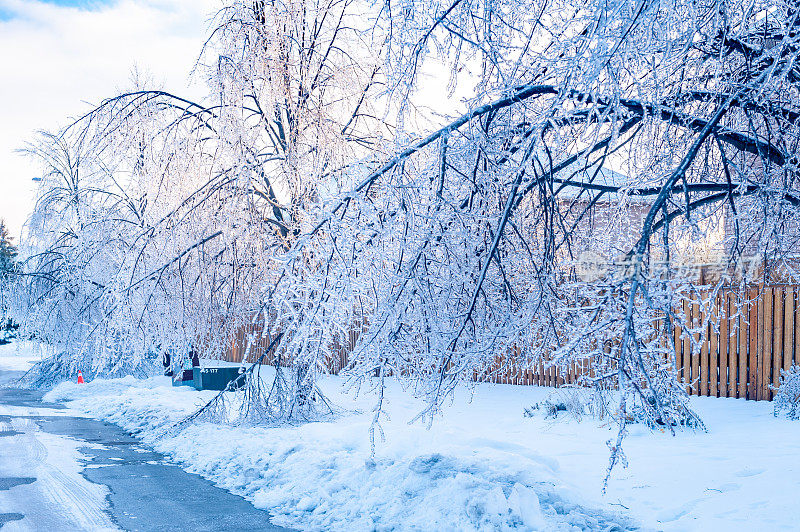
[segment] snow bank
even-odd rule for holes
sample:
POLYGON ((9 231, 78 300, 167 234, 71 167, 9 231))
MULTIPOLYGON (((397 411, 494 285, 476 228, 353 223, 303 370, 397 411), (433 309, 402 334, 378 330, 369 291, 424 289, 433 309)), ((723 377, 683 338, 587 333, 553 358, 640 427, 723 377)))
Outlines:
MULTIPOLYGON (((399 422, 386 424, 387 439, 371 460, 367 432, 370 416, 354 412, 335 421, 276 428, 240 427, 202 423, 189 426, 177 433, 158 438, 165 428, 188 414, 214 394, 172 387, 167 377, 144 379, 97 380, 86 385, 61 384, 45 397, 49 401, 68 400, 69 406, 122 426, 187 468, 273 512, 276 523, 307 529, 332 530, 588 530, 629 528, 633 522, 608 509, 588 504, 565 481, 556 461, 540 455, 523 446, 481 438, 452 438, 448 428, 409 426, 406 422, 417 405, 402 401, 399 389, 393 388, 389 396, 399 399, 394 412, 399 422)), ((336 394, 336 378, 326 381, 330 394, 336 394)))
POLYGON ((275 513, 277 522, 302 529, 365 530, 407 530, 610 529, 637 526, 659 530, 794 530, 799 522, 800 422, 772 417, 772 403, 695 397, 690 402, 709 428, 709 432, 683 431, 674 436, 633 425, 624 445, 631 466, 615 470, 605 497, 600 493, 608 457, 607 440, 615 435, 615 427, 586 418, 581 424, 562 416, 555 420, 523 417, 523 409, 549 396, 553 390, 528 386, 478 385, 473 396, 462 390, 431 429, 406 423, 422 408, 393 382, 386 393, 391 420, 385 423, 386 443, 378 442, 375 460, 370 460, 368 432, 373 398, 365 395, 355 400, 340 393, 341 379, 329 376, 322 381, 323 391, 340 406, 356 411, 335 421, 276 428, 253 428, 198 424, 160 440, 158 431, 190 413, 213 394, 172 387, 168 379, 95 381, 86 385, 62 384, 47 396, 50 400, 70 400, 69 406, 124 426, 187 468, 275 513))

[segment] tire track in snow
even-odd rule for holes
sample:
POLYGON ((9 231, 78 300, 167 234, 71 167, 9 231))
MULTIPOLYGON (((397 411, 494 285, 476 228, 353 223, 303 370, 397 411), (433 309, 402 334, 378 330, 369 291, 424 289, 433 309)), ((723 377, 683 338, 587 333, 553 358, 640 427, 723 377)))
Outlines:
POLYGON ((90 445, 82 441, 41 431, 34 418, 12 417, 7 421, 3 421, 2 430, 12 431, 16 433, 0 439, 0 448, 3 459, 0 463, 1 474, 19 473, 37 478, 33 483, 22 486, 16 486, 0 496, 0 513, 20 513, 24 515, 23 519, 6 523, 2 530, 89 530, 93 531, 118 530, 106 513, 108 489, 104 486, 92 483, 81 475, 83 455, 76 449, 90 445))

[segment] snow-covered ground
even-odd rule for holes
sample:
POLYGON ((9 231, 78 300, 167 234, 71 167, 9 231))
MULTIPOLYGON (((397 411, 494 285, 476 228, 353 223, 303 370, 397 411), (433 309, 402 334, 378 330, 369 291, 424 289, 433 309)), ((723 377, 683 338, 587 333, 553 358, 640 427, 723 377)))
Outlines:
MULTIPOLYGON (((0 518, 0 526, 4 531, 57 530, 118 530, 106 513, 108 489, 104 486, 90 482, 82 475, 84 456, 80 450, 102 448, 102 446, 39 430, 36 420, 39 416, 82 416, 81 412, 24 405, 0 404, 0 437, 0 457, 0 514, 16 516, 10 522, 0 518)), ((17 342, 0 346, 0 370, 15 372, 25 371, 42 356, 43 351, 40 345, 30 342, 17 342)), ((15 374, 0 375, 0 387, 9 376, 15 374)))
MULTIPOLYGON (((4 532, 42 530, 90 530, 94 532, 113 530, 119 530, 106 512, 108 506, 106 486, 90 482, 82 474, 86 448, 103 448, 82 441, 41 431, 33 420, 23 417, 10 417, 8 421, 0 420, 0 433, 16 433, 16 438, 0 438, 0 478, 5 481, 19 479, 11 484, 13 491, 7 485, 0 489, 0 513, 18 513, 20 518, 0 526, 4 532)), ((28 409, 27 415, 51 415, 54 411, 47 409, 28 409)), ((10 415, 7 409, 0 406, 0 416, 10 415)))
POLYGON ((355 411, 334 421, 275 428, 237 427, 200 423, 161 438, 162 429, 189 413, 214 394, 172 387, 168 378, 99 380, 83 385, 62 383, 45 398, 66 401, 71 408, 120 424, 189 469, 275 513, 275 522, 304 529, 363 530, 410 529, 414 530, 601 529, 638 527, 661 530, 794 530, 800 522, 800 507, 797 502, 800 481, 800 423, 772 417, 771 404, 728 399, 692 398, 693 405, 707 424, 709 432, 684 431, 674 437, 633 425, 624 446, 631 465, 614 473, 606 496, 600 493, 608 456, 607 442, 616 429, 591 419, 523 417, 523 409, 547 397, 552 389, 498 385, 477 385, 474 395, 464 389, 433 427, 407 423, 421 407, 392 382, 388 395, 391 420, 384 423, 386 443, 378 442, 375 459, 371 461, 368 431, 374 399, 365 395, 357 398, 341 393, 341 378, 325 377, 321 387, 340 406, 355 411))

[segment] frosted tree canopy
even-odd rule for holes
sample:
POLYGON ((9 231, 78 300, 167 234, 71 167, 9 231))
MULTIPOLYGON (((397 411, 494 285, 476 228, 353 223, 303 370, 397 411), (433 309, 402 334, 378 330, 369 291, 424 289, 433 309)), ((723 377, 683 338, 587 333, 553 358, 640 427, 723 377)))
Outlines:
POLYGON ((705 305, 722 286, 740 290, 755 283, 796 280, 800 192, 798 180, 800 22, 797 1, 681 1, 462 0, 446 1, 230 1, 216 14, 194 74, 208 83, 207 98, 194 102, 136 81, 130 91, 110 98, 63 129, 41 135, 28 149, 44 168, 37 202, 21 247, 23 262, 10 307, 23 329, 63 351, 64 372, 88 363, 98 372, 135 369, 151 352, 200 346, 207 357, 222 357, 239 328, 256 323, 269 339, 283 333, 274 352, 286 366, 281 385, 255 400, 276 417, 314 410, 315 378, 347 343, 350 382, 382 390, 384 377, 397 376, 427 405, 419 417, 430 418, 458 384, 482 378, 504 364, 568 364, 589 359, 594 370, 583 381, 604 395, 617 388, 622 398, 606 406, 620 423, 620 439, 611 447, 613 467, 628 418, 670 427, 696 423, 674 365, 674 322, 683 323, 680 301, 705 305), (433 86, 453 96, 453 110, 428 108, 422 90, 433 86))

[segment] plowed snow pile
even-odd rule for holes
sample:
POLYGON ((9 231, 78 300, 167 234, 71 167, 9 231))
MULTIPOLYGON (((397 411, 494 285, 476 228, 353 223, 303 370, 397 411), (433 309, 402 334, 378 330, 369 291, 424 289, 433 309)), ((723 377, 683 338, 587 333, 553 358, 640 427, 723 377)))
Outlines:
POLYGON ((99 380, 83 385, 61 384, 45 399, 68 401, 70 407, 121 425, 187 468, 273 512, 276 523, 308 530, 614 530, 641 527, 645 529, 790 529, 800 520, 797 496, 799 423, 773 418, 770 404, 727 399, 692 399, 709 428, 709 433, 686 431, 674 437, 632 425, 625 446, 631 467, 614 471, 607 496, 600 493, 608 456, 607 442, 616 429, 586 417, 580 423, 563 415, 556 420, 523 417, 523 409, 549 396, 551 389, 479 384, 473 396, 464 390, 432 427, 407 423, 422 405, 412 402, 393 382, 388 395, 391 421, 384 424, 386 442, 378 441, 374 460, 370 458, 369 427, 373 397, 340 395, 341 379, 332 376, 323 380, 323 390, 339 405, 351 411, 334 421, 267 428, 198 423, 161 438, 162 430, 191 412, 214 394, 172 387, 168 378, 99 380))

